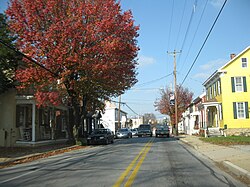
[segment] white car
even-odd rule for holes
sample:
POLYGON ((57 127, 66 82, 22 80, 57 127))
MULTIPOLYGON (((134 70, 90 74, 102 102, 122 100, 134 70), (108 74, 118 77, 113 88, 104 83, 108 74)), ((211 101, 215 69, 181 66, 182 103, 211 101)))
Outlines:
POLYGON ((126 128, 123 128, 119 129, 116 133, 116 138, 132 138, 132 133, 130 129, 126 128))
POLYGON ((138 135, 138 131, 135 127, 135 129, 131 129, 132 135, 133 136, 137 136, 138 135))

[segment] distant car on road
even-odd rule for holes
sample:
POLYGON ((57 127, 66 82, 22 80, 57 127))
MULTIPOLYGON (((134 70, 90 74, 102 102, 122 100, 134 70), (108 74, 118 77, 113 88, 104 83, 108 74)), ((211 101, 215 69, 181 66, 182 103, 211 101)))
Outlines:
POLYGON ((100 128, 98 129, 94 129, 92 133, 87 137, 87 143, 88 145, 93 144, 106 144, 113 143, 114 141, 114 136, 113 132, 109 129, 104 128, 100 128))
POLYGON ((147 136, 148 136, 152 137, 152 132, 151 125, 149 124, 141 124, 138 129, 138 137, 147 136))
POLYGON ((131 129, 132 135, 133 136, 137 136, 138 135, 138 131, 137 128, 133 128, 135 129, 131 129))
POLYGON ((130 129, 126 128, 120 128, 122 129, 118 129, 118 131, 116 133, 116 138, 132 138, 132 133, 130 129))
POLYGON ((169 137, 170 135, 170 130, 169 126, 165 125, 158 125, 156 126, 155 135, 156 137, 161 136, 167 135, 165 136, 169 137))

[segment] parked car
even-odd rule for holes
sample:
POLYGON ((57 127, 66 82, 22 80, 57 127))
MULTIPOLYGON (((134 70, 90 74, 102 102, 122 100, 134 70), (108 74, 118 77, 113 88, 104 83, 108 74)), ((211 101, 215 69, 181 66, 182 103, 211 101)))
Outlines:
POLYGON ((169 126, 165 125, 158 125, 156 126, 155 135, 156 137, 160 136, 164 136, 164 135, 168 137, 170 136, 170 130, 169 126))
POLYGON ((87 143, 88 145, 93 144, 106 144, 113 143, 114 141, 114 135, 112 131, 109 129, 102 128, 98 129, 94 129, 92 133, 88 136, 87 141, 87 143))
POLYGON ((152 132, 151 125, 149 124, 141 124, 138 129, 138 137, 147 136, 148 136, 152 137, 152 132))
POLYGON ((137 128, 133 128, 135 129, 131 129, 132 135, 133 136, 137 136, 138 135, 138 131, 137 128))
POLYGON ((132 138, 132 133, 130 129, 126 128, 122 128, 118 130, 116 134, 116 137, 119 138, 132 138))

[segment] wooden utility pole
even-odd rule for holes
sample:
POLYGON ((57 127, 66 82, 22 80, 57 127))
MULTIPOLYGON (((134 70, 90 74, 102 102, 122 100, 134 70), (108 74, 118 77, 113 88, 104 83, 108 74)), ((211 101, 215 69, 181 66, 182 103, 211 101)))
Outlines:
POLYGON ((119 97, 118 111, 118 129, 122 128, 121 127, 121 122, 120 124, 121 118, 120 120, 120 115, 121 111, 120 113, 121 101, 121 94, 119 97))
POLYGON ((181 51, 177 52, 176 51, 175 49, 174 52, 166 52, 170 55, 173 55, 174 57, 174 70, 173 75, 174 73, 174 91, 175 103, 174 101, 175 107, 175 122, 176 136, 178 136, 178 111, 177 100, 178 96, 177 91, 177 84, 176 69, 176 54, 181 53, 181 51))

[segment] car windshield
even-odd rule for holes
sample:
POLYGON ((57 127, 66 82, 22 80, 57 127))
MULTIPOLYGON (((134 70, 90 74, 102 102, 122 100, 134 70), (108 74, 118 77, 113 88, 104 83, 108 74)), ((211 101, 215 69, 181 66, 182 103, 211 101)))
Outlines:
POLYGON ((106 134, 107 130, 108 129, 96 129, 91 133, 96 134, 106 134))
POLYGON ((158 126, 155 128, 163 130, 168 130, 168 126, 158 126))
POLYGON ((138 128, 143 129, 150 129, 151 128, 150 125, 140 125, 140 127, 138 128))

